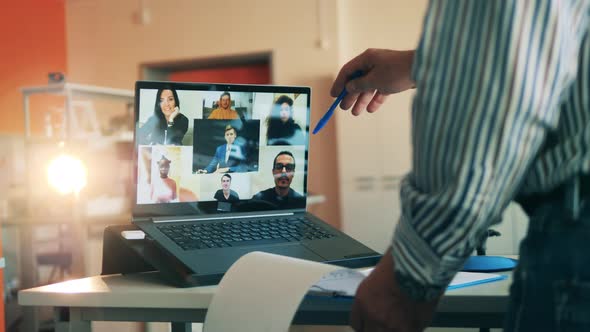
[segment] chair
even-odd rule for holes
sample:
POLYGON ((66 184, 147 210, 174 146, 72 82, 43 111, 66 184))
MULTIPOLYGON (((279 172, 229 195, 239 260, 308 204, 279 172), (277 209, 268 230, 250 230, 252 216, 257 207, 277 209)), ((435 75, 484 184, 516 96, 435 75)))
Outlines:
POLYGON ((71 269, 73 258, 71 250, 66 244, 65 246, 66 239, 69 235, 69 231, 63 228, 68 226, 66 225, 58 225, 58 236, 57 234, 58 247, 56 251, 41 252, 36 254, 36 262, 38 267, 43 266, 51 266, 51 272, 46 282, 41 282, 41 284, 49 284, 62 281, 69 275, 71 275, 71 269))
MULTIPOLYGON (((486 246, 488 238, 497 236, 501 236, 501 233, 492 229, 488 229, 487 233, 484 237, 480 244, 476 249, 477 256, 470 256, 461 271, 472 272, 496 272, 513 270, 516 265, 517 261, 509 258, 497 256, 486 256, 486 246)), ((490 332, 490 328, 480 328, 479 332, 490 332)))

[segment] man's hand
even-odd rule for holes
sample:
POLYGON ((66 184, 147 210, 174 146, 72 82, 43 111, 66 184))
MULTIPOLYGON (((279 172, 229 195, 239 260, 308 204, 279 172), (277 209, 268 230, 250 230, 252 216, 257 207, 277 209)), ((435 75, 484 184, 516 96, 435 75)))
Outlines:
POLYGON ((399 287, 395 278, 393 257, 390 248, 385 254, 372 272, 360 285, 357 291, 351 314, 351 325, 355 331, 394 331, 398 332, 421 331, 427 327, 431 320, 439 299, 428 302, 417 302, 408 297, 399 287))
POLYGON ((331 95, 336 98, 345 86, 349 94, 340 102, 340 107, 346 110, 353 106, 352 113, 358 116, 364 108, 371 113, 377 111, 384 102, 389 94, 401 92, 409 89, 413 87, 414 83, 411 78, 411 71, 414 55, 414 51, 396 51, 384 49, 368 49, 350 61, 342 67, 331 89, 331 95), (351 75, 359 70, 364 74, 360 78, 349 81, 351 75))
POLYGON ((224 167, 222 168, 217 168, 215 172, 213 173, 228 173, 230 169, 229 167, 224 167))

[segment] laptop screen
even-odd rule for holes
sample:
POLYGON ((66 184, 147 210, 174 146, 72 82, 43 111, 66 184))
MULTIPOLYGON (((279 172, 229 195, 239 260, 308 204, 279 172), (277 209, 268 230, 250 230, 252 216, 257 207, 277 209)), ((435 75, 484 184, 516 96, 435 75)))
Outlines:
POLYGON ((175 216, 184 215, 296 210, 305 209, 307 190, 307 166, 309 131, 310 89, 306 87, 292 87, 160 82, 141 82, 136 82, 135 97, 135 166, 136 174, 134 210, 134 216, 175 216))

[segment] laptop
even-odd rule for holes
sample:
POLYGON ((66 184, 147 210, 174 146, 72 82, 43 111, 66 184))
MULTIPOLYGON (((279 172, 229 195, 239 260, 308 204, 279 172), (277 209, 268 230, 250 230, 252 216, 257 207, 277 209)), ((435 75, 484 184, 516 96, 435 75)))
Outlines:
POLYGON ((242 256, 254 250, 354 268, 376 265, 380 257, 378 253, 306 211, 316 198, 308 192, 309 141, 311 91, 309 87, 137 81, 135 88, 135 129, 133 223, 169 257, 176 259, 198 284, 213 284, 218 282, 233 263, 242 256))

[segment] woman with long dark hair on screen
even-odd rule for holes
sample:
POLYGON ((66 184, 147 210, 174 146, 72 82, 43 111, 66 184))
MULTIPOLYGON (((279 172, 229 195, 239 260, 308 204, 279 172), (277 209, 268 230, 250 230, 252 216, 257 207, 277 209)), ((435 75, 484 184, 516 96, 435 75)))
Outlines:
POLYGON ((138 140, 139 144, 151 145, 155 144, 172 145, 181 145, 184 137, 188 129, 188 118, 180 113, 180 102, 176 91, 172 89, 159 89, 157 93, 155 102, 154 113, 142 127, 138 131, 138 140))
POLYGON ((293 99, 285 95, 281 95, 274 103, 270 115, 267 119, 267 145, 305 145, 305 138, 302 128, 293 120, 293 99))

